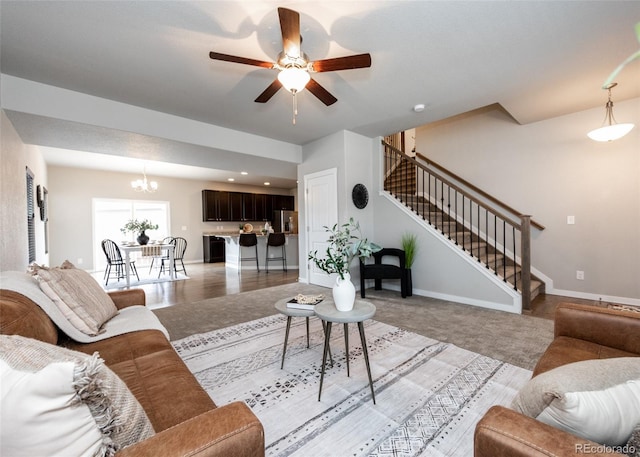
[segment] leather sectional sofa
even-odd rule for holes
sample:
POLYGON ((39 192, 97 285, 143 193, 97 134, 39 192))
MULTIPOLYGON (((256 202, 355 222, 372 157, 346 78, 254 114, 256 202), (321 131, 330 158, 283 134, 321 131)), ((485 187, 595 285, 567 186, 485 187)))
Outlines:
MULTIPOLYGON (((558 306, 555 316, 554 339, 542 356, 534 369, 532 377, 570 363, 589 360, 640 356, 640 312, 615 310, 601 307, 563 303, 558 306)), ((493 406, 477 424, 474 439, 474 457, 563 456, 575 456, 581 454, 600 455, 622 455, 594 442, 583 439, 502 406, 493 406)))
MULTIPOLYGON (((264 432, 261 422, 243 402, 235 402, 218 408, 180 358, 163 332, 156 330, 144 330, 127 333, 91 343, 78 343, 67 338, 35 303, 25 296, 11 290, 0 290, 0 333, 6 335, 19 335, 62 346, 91 355, 97 351, 107 366, 121 378, 142 406, 156 432, 154 436, 118 451, 115 456, 218 456, 255 457, 264 456, 264 432)), ((145 295, 143 290, 128 290, 109 293, 118 309, 145 304, 145 295)))

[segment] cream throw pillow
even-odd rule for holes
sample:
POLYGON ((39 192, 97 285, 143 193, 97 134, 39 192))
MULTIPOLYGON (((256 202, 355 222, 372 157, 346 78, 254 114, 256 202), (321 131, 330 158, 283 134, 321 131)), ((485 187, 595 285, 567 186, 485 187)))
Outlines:
POLYGON ((582 361, 565 365, 541 374, 530 380, 514 399, 512 408, 521 413, 578 436, 598 443, 613 446, 623 446, 629 439, 636 425, 640 423, 640 357, 627 357, 607 359, 582 361))
POLYGON ((36 264, 31 266, 31 273, 36 275, 41 289, 53 302, 75 328, 88 335, 96 335, 103 331, 101 327, 110 319, 117 314, 118 310, 110 297, 90 274, 83 270, 75 268, 69 261, 65 261, 60 267, 52 268, 43 267, 36 264))
POLYGON ((0 340, 0 357, 2 370, 0 412, 0 455, 94 455, 84 453, 99 449, 98 455, 112 456, 120 449, 153 436, 155 432, 144 410, 122 380, 105 365, 97 353, 91 356, 64 348, 24 337, 1 335, 0 340), (87 410, 91 417, 91 422, 87 423, 87 410))
POLYGON ((0 429, 0 454, 14 457, 49 456, 63 455, 84 456, 108 455, 109 444, 103 444, 103 437, 88 407, 79 400, 74 382, 77 376, 75 363, 71 362, 54 363, 34 373, 15 370, 0 359, 0 418, 2 425, 0 429))

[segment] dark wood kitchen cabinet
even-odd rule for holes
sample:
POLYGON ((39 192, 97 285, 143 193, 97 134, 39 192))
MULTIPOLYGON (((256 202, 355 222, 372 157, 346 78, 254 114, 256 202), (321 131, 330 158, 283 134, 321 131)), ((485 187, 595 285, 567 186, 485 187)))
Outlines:
POLYGON ((256 216, 255 198, 255 194, 249 193, 242 193, 242 202, 243 214, 242 212, 243 221, 254 221, 258 220, 256 216))
POLYGON ((294 196, 263 194, 257 194, 241 192, 218 191, 212 190, 202 190, 202 203, 203 221, 232 221, 236 222, 251 221, 272 221, 274 210, 287 210, 291 211, 295 209, 294 196))
POLYGON ((229 192, 230 216, 230 221, 240 221, 244 220, 243 217, 243 194, 239 192, 229 192))
POLYGON ((255 194, 255 221, 271 221, 273 217, 274 203, 273 201, 275 196, 268 194, 255 194))
POLYGON ((203 221, 230 221, 230 211, 229 192, 225 191, 202 190, 202 197, 203 221))
POLYGON ((285 210, 292 211, 295 209, 294 198, 293 196, 281 195, 274 195, 273 210, 285 210))

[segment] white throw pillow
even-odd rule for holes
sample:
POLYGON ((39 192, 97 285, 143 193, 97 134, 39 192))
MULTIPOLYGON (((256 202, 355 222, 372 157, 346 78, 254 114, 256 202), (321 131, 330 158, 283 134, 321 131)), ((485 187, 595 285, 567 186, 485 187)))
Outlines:
MULTIPOLYGON (((2 395, 0 406, 1 429, 0 455, 14 455, 10 450, 21 448, 21 455, 55 455, 55 448, 48 452, 42 452, 38 449, 31 449, 32 435, 39 433, 39 429, 30 429, 27 425, 50 427, 52 434, 61 433, 58 440, 75 449, 66 439, 66 429, 55 420, 50 420, 53 416, 48 408, 51 402, 35 402, 31 411, 33 420, 23 419, 24 424, 19 433, 4 425, 20 421, 22 402, 30 397, 26 388, 41 385, 37 382, 49 366, 71 363, 74 377, 69 378, 70 387, 57 386, 62 381, 56 380, 55 388, 48 392, 44 391, 39 394, 61 402, 63 398, 58 398, 61 391, 65 396, 72 388, 75 395, 74 400, 61 403, 77 412, 80 401, 91 414, 93 429, 89 438, 81 442, 81 446, 88 447, 86 443, 92 441, 96 429, 100 435, 100 455, 111 456, 118 450, 154 435, 155 431, 142 407, 121 379, 106 366, 96 352, 92 356, 25 337, 0 335, 0 360, 12 370, 38 375, 33 377, 23 376, 26 386, 21 390, 5 391, 4 372, 3 368, 2 395)), ((78 422, 72 426, 88 431, 85 422, 78 422)), ((51 442, 45 438, 43 443, 34 441, 38 446, 51 442)), ((69 450, 60 455, 77 455, 69 450)), ((10 381, 17 377, 9 375, 10 381)), ((61 414, 69 411, 55 411, 61 414)), ((58 373, 56 366, 52 372, 58 373)))
POLYGON ((516 411, 573 434, 598 443, 613 446, 622 446, 628 441, 635 427, 640 421, 640 357, 617 358, 585 361, 568 364, 541 374, 530 380, 514 399, 512 406, 516 411))
POLYGON ((43 267, 35 264, 31 266, 32 274, 36 275, 41 289, 56 305, 74 327, 87 335, 98 335, 102 330, 102 326, 118 312, 117 308, 110 297, 90 274, 83 270, 75 268, 70 262, 66 261, 60 267, 52 268, 43 267))
POLYGON ((13 457, 54 456, 91 456, 107 454, 103 448, 103 437, 88 407, 80 401, 73 385, 76 364, 72 362, 53 363, 34 373, 14 370, 5 362, 0 359, 0 423, 0 454, 13 457))

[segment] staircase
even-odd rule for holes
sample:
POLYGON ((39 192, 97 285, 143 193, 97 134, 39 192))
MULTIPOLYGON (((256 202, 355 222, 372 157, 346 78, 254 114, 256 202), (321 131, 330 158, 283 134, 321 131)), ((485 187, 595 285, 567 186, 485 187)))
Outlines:
POLYGON ((384 189, 393 194, 411 195, 415 195, 417 191, 417 180, 416 165, 408 161, 401 161, 391 172, 386 178, 384 184, 384 189))
POLYGON ((385 152, 385 172, 384 189, 433 227, 455 247, 464 251, 471 257, 522 294, 523 309, 530 309, 531 301, 537 296, 544 293, 544 283, 530 274, 530 226, 545 229, 528 216, 521 214, 419 154, 414 158, 408 156, 398 149, 383 141, 385 152), (513 217, 504 213, 517 214, 513 217))

